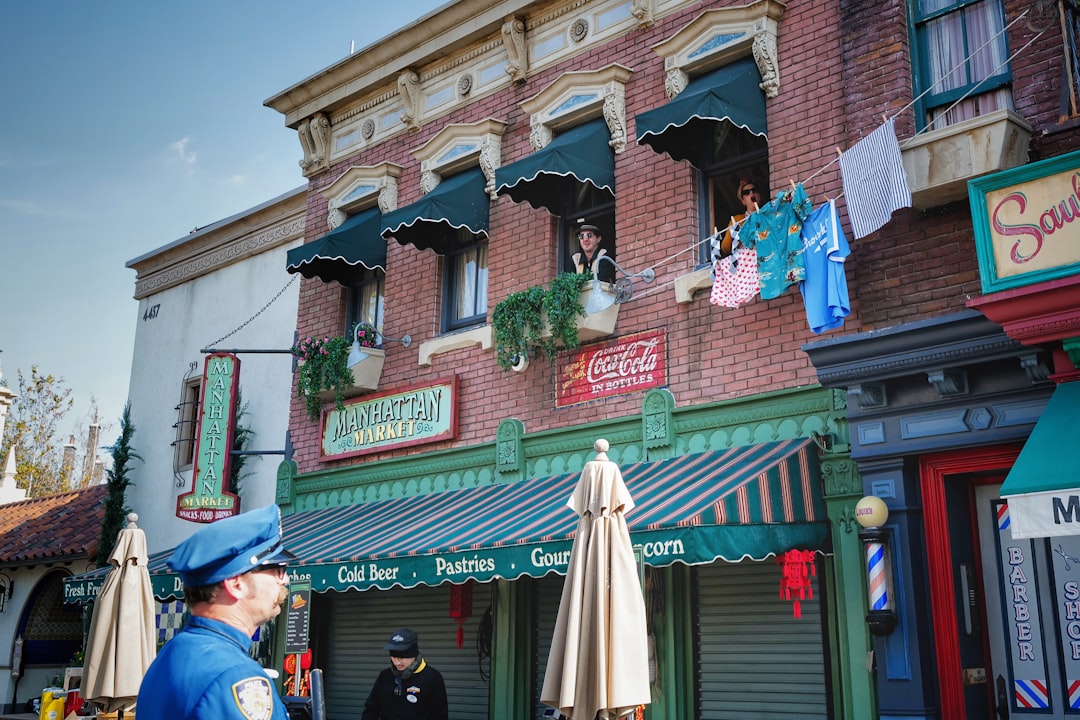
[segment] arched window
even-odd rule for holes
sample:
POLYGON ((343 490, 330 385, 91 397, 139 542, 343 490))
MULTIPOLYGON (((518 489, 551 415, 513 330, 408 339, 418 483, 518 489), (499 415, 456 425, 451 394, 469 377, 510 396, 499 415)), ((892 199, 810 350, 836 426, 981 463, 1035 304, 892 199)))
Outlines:
POLYGON ((75 604, 65 605, 62 581, 66 574, 61 571, 54 571, 44 576, 33 591, 20 619, 17 635, 23 637, 23 667, 42 666, 66 666, 83 644, 83 618, 81 606, 75 604))

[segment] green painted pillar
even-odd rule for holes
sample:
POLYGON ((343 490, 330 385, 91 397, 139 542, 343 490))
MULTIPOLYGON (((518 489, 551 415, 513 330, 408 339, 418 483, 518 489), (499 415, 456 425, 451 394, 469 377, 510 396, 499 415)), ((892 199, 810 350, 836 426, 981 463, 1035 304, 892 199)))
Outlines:
POLYGON ((530 599, 533 583, 525 578, 517 581, 496 580, 494 586, 493 629, 490 686, 490 703, 489 718, 532 718, 531 675, 531 658, 532 646, 530 629, 534 626, 533 605, 530 599))
POLYGON ((833 692, 839 720, 871 720, 877 717, 873 674, 867 669, 867 658, 872 644, 866 619, 866 582, 863 559, 863 549, 858 537, 858 527, 854 517, 854 506, 862 496, 862 483, 855 463, 847 456, 825 456, 821 462, 827 512, 830 523, 832 543, 834 554, 825 576, 832 599, 830 624, 836 631, 830 639, 830 649, 833 660, 833 692))
POLYGON ((652 618, 657 670, 656 679, 651 688, 651 703, 646 709, 645 720, 681 720, 694 717, 693 631, 691 613, 691 577, 690 568, 677 564, 655 572, 662 577, 661 584, 663 591, 663 611, 652 618))

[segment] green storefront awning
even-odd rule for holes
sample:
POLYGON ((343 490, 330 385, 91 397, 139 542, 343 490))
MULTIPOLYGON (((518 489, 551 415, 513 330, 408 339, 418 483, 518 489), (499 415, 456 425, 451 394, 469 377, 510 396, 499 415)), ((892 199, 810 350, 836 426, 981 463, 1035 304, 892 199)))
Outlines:
POLYGON ((372 207, 350 216, 338 227, 320 238, 287 251, 287 268, 288 273, 298 273, 308 278, 317 277, 327 283, 335 281, 347 285, 357 278, 359 268, 386 270, 386 242, 381 235, 382 216, 378 207, 372 207))
POLYGON ((657 152, 665 152, 677 160, 687 160, 696 165, 701 161, 703 150, 703 140, 716 124, 724 121, 758 136, 766 136, 766 116, 764 95, 760 88, 761 76, 754 59, 749 57, 710 72, 691 81, 683 91, 665 105, 637 115, 635 119, 638 144, 649 144, 657 152))
MULTIPOLYGON (((295 513, 282 519, 286 547, 298 557, 289 570, 293 578, 310 581, 313 592, 378 589, 519 578, 566 572, 578 517, 565 505, 581 474, 577 472, 507 484, 499 484, 295 513)), ((694 454, 666 460, 620 466, 636 506, 625 515, 634 544, 640 546, 645 564, 660 567, 678 563, 692 565, 765 558, 792 549, 826 550, 829 533, 823 505, 816 444, 806 438, 694 454)), ((150 560, 156 596, 176 596, 180 582, 163 564, 167 554, 150 560)), ((80 575, 65 583, 65 600, 75 602, 95 592, 80 575)))
POLYGON ((444 254, 446 237, 450 232, 463 229, 475 235, 488 235, 490 199, 486 191, 486 179, 480 167, 474 167, 443 179, 433 190, 419 200, 405 207, 386 214, 382 220, 381 233, 384 238, 392 237, 402 244, 410 244, 420 249, 431 249, 440 254, 444 254))
POLYGON ((1080 381, 1060 384, 1055 390, 1001 487, 1000 493, 1007 501, 1009 526, 1015 539, 1080 534, 1080 467, 1069 449, 1080 435, 1080 381))
POLYGON ((545 208, 555 214, 561 213, 564 200, 585 183, 615 195, 614 152, 610 145, 610 133, 603 119, 595 119, 561 132, 547 146, 520 160, 496 170, 496 193, 510 196, 515 202, 527 202, 537 209, 545 208))

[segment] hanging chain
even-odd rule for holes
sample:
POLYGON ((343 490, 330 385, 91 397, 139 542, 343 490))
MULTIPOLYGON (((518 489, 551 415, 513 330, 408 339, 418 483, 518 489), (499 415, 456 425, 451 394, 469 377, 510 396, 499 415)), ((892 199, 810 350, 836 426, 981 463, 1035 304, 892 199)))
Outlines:
POLYGON ((257 318, 266 310, 298 279, 299 275, 293 275, 287 283, 280 289, 276 295, 272 298, 259 310, 250 318, 236 328, 207 347, 213 348, 217 347, 220 343, 238 332, 257 318))

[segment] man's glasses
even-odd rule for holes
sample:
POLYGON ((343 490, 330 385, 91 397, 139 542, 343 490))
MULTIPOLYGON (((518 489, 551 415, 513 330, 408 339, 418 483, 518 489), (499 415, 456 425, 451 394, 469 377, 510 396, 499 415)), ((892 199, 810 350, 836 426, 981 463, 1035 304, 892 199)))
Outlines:
POLYGON ((741 193, 742 197, 745 197, 757 192, 755 188, 744 188, 741 193))
POLYGON ((577 237, 579 240, 588 237, 597 237, 596 233, 589 231, 583 231, 585 232, 578 233, 577 237))
POLYGON ((285 578, 287 574, 287 565, 269 565, 256 568, 248 572, 270 573, 274 573, 279 581, 285 578))

